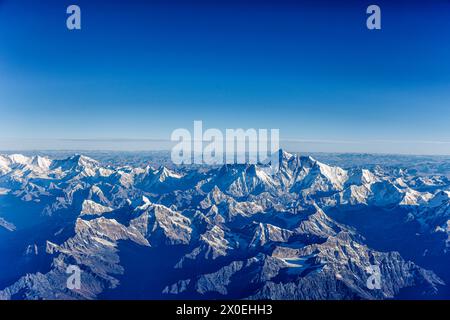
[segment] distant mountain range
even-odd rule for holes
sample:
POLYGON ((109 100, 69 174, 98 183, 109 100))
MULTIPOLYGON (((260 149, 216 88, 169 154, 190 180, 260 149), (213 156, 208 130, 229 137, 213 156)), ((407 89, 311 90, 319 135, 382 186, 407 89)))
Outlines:
POLYGON ((230 164, 216 167, 162 166, 141 165, 156 159, 125 160, 103 162, 81 155, 72 155, 63 159, 15 154, 0 155, 0 299, 360 299, 450 299, 450 183, 447 162, 429 161, 425 172, 420 172, 413 166, 402 167, 397 161, 388 165, 375 163, 366 167, 348 161, 345 166, 327 165, 310 156, 301 156, 279 150, 280 170, 272 177, 263 165, 230 164), (77 265, 81 270, 81 290, 69 290, 66 285, 68 265, 77 265), (370 266, 380 267, 380 288, 369 288, 370 266))

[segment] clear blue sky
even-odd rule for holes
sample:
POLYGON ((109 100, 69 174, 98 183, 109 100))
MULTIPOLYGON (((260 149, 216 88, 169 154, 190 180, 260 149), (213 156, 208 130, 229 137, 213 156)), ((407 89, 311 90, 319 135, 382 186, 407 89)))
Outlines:
MULTIPOLYGON (((0 150, 14 147, 50 149, 72 147, 65 139, 76 139, 76 146, 82 148, 86 138, 91 149, 96 147, 95 140, 135 139, 169 139, 172 130, 181 127, 192 128, 193 120, 203 120, 206 127, 229 128, 279 128, 282 140, 290 141, 287 148, 311 151, 433 153, 450 155, 450 1, 424 1, 210 1, 96 1, 92 0, 48 1, 0 0, 0 150), (382 8, 382 31, 367 31, 365 9, 374 2, 382 8), (66 6, 77 3, 82 9, 82 31, 66 30, 66 6)), ((144 142, 137 140, 132 142, 133 148, 147 148, 144 142)))

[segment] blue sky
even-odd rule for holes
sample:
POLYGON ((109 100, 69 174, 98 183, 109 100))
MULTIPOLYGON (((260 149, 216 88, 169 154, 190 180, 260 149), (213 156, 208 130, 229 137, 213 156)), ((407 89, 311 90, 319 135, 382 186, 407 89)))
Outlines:
POLYGON ((409 1, 384 2, 348 1, 279 1, 163 1, 96 1, 90 0, 46 1, 0 0, 0 149, 48 149, 69 148, 146 149, 153 138, 152 147, 164 145, 157 141, 168 139, 175 128, 192 128, 193 120, 202 120, 207 128, 279 128, 285 147, 299 151, 367 152, 433 154, 450 154, 450 1, 436 0, 429 3, 409 1), (365 9, 372 3, 380 4, 382 12, 382 31, 367 31, 365 9), (82 12, 82 31, 66 30, 66 6, 78 3, 82 12))

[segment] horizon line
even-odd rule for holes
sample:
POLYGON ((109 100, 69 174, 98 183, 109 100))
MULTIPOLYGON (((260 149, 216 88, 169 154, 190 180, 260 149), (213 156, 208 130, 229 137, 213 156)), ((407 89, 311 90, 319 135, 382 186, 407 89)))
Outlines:
MULTIPOLYGON (((288 138, 279 140, 279 148, 291 152, 314 153, 343 154, 401 155, 418 156, 450 156, 450 149, 446 145, 450 145, 450 141, 440 140, 402 140, 374 139, 360 140, 298 139, 288 138)), ((10 138, 0 137, 0 152, 8 153, 19 152, 72 152, 76 151, 91 152, 135 152, 170 151, 180 140, 173 141, 161 138, 10 138)), ((201 141, 204 146, 212 142, 197 139, 190 142, 201 141)), ((223 139, 223 143, 229 140, 223 139)))
MULTIPOLYGON (((0 149, 0 155, 9 154, 18 154, 38 152, 41 153, 70 153, 83 155, 84 152, 85 154, 92 153, 158 153, 169 153, 172 151, 169 149, 153 150, 121 150, 93 149, 92 150, 86 149, 22 149, 12 150, 0 149)), ((293 151, 283 148, 278 149, 282 150, 288 153, 295 154, 323 154, 346 155, 361 155, 384 156, 425 157, 450 157, 450 154, 431 154, 409 153, 397 153, 375 152, 352 152, 340 151, 342 152, 334 151, 293 151)))

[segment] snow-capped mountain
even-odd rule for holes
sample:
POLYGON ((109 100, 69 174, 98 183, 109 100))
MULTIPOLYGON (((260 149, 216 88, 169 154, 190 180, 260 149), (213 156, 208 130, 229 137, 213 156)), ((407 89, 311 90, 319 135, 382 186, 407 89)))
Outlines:
POLYGON ((450 182, 445 176, 416 176, 404 169, 379 166, 375 168, 345 167, 325 164, 309 156, 300 156, 279 150, 280 170, 274 175, 268 174, 264 165, 247 164, 225 165, 218 167, 160 167, 106 164, 83 155, 75 155, 62 159, 14 154, 0 155, 0 250, 8 255, 0 260, 0 299, 13 299, 180 298, 293 299, 375 299, 400 298, 412 290, 414 297, 435 296, 450 298, 447 284, 450 280, 450 272, 441 266, 449 262, 450 230, 450 182), (82 271, 82 285, 80 290, 68 290, 66 268, 76 264, 82 271), (366 285, 371 274, 366 270, 375 265, 380 269, 381 285, 379 289, 371 289, 366 285))

